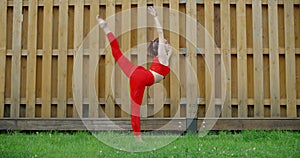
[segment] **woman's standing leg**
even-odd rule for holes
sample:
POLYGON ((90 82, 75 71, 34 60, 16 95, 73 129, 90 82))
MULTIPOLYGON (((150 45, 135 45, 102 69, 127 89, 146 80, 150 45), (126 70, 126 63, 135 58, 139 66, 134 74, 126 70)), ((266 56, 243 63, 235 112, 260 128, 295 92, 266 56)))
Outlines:
POLYGON ((133 73, 133 74, 130 78, 130 88, 131 106, 131 118, 132 128, 135 136, 141 135, 140 134, 140 106, 141 106, 145 88, 146 86, 145 82, 143 80, 145 79, 142 77, 142 73, 138 70, 133 73))
POLYGON ((154 78, 151 72, 147 70, 143 67, 140 66, 136 68, 136 69, 132 74, 130 78, 130 86, 131 106, 131 118, 132 128, 137 141, 142 141, 140 133, 141 128, 140 125, 140 109, 142 102, 146 86, 151 86, 154 82, 154 78))

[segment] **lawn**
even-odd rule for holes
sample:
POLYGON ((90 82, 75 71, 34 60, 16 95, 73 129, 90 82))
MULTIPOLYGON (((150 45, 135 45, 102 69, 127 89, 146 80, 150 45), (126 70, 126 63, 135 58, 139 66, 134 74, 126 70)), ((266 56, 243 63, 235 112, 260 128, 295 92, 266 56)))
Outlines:
POLYGON ((120 157, 189 157, 282 157, 287 158, 289 157, 300 158, 300 133, 291 131, 250 131, 232 132, 223 131, 219 132, 211 132, 203 138, 196 134, 187 134, 181 135, 161 133, 152 134, 144 133, 144 143, 136 143, 133 138, 132 133, 106 132, 101 132, 92 134, 87 132, 37 132, 31 133, 11 132, 7 132, 0 134, 0 157, 24 157, 28 158, 35 157, 120 157), (141 151, 139 152, 132 152, 134 151, 141 151))

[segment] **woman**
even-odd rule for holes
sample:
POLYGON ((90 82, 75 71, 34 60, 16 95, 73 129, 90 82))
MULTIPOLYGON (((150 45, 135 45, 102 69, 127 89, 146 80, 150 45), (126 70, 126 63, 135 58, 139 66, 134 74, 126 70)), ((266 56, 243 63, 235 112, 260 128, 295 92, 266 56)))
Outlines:
POLYGON ((141 107, 144 91, 146 86, 150 86, 161 81, 167 76, 170 71, 169 61, 172 51, 172 49, 165 39, 164 40, 163 30, 158 19, 156 10, 152 7, 148 7, 148 13, 153 16, 156 24, 158 34, 158 38, 152 41, 151 42, 148 47, 148 54, 154 57, 154 58, 149 70, 147 70, 141 66, 137 66, 133 64, 124 56, 120 50, 119 45, 117 40, 107 26, 107 23, 97 15, 97 19, 100 26, 106 34, 111 46, 113 56, 117 63, 125 74, 130 80, 130 85, 131 107, 131 118, 132 128, 137 142, 142 142, 140 130, 140 105, 141 107))

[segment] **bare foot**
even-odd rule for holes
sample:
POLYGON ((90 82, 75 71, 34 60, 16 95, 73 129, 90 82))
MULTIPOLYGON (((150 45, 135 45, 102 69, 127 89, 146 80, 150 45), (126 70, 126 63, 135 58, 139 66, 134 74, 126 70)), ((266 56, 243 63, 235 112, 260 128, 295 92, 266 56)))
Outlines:
POLYGON ((97 15, 96 18, 96 19, 98 22, 101 28, 105 28, 107 25, 106 21, 99 17, 101 16, 97 15))
POLYGON ((136 142, 143 142, 141 135, 137 135, 133 137, 135 137, 136 142))

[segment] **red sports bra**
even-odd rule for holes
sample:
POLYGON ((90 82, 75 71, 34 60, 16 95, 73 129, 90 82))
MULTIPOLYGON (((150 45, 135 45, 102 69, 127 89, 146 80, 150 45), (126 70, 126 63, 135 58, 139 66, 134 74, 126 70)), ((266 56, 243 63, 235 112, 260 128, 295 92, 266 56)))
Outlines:
POLYGON ((158 73, 159 74, 165 77, 167 76, 170 71, 170 65, 166 66, 160 63, 157 56, 155 57, 154 57, 153 61, 150 67, 150 71, 151 70, 158 73))

